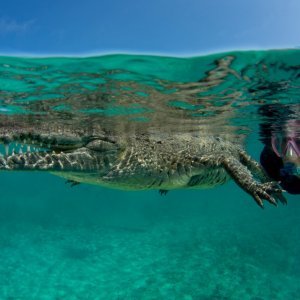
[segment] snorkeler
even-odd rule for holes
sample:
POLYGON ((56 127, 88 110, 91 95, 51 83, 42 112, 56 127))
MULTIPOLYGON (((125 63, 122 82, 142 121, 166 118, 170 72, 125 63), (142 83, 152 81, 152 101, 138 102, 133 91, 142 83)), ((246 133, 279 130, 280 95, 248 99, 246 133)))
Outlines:
POLYGON ((261 164, 269 176, 273 179, 280 182, 283 189, 292 194, 300 194, 300 105, 292 105, 288 106, 276 104, 278 105, 266 105, 262 107, 259 112, 265 118, 266 122, 260 125, 260 129, 262 140, 265 146, 260 157, 261 164))

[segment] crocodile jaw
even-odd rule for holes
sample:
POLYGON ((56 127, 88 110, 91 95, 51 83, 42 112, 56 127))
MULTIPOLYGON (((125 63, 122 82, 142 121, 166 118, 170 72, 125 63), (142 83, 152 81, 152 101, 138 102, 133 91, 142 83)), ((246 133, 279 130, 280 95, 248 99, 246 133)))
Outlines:
POLYGON ((104 174, 111 165, 118 153, 119 147, 115 142, 105 139, 93 136, 87 137, 81 137, 74 135, 45 134, 19 133, 12 135, 4 135, 0 136, 0 141, 4 146, 4 150, 0 157, 0 169, 5 170, 37 170, 67 172, 92 173, 104 174))

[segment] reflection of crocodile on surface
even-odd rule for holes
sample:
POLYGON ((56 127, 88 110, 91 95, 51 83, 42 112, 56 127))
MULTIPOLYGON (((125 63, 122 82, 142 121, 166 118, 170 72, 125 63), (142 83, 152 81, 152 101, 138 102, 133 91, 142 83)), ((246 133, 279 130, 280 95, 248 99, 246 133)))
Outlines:
POLYGON ((254 198, 258 205, 263 206, 263 199, 276 205, 277 200, 286 203, 279 186, 268 179, 257 162, 250 158, 243 149, 244 135, 236 133, 239 128, 232 126, 229 121, 235 114, 231 105, 236 95, 225 95, 221 106, 214 106, 208 95, 199 98, 199 94, 219 85, 228 74, 236 75, 229 67, 232 57, 226 57, 216 62, 216 68, 206 73, 205 78, 193 83, 156 82, 166 89, 175 91, 171 93, 165 93, 151 86, 139 85, 135 82, 107 80, 105 92, 98 91, 60 99, 28 102, 26 108, 31 114, 0 115, 0 140, 5 146, 5 155, 0 157, 0 170, 44 170, 63 177, 72 182, 81 182, 128 190, 142 190, 153 189, 166 190, 190 188, 209 188, 225 183, 231 178, 244 190, 254 198), (112 105, 132 109, 136 108, 141 111, 133 117, 129 114, 107 115, 96 113, 85 113, 85 109, 103 110, 112 105), (198 115, 203 114, 203 119, 192 115, 190 110, 178 107, 178 102, 195 107, 199 104, 198 115), (60 105, 70 106, 71 110, 65 111, 53 110, 60 105), (148 97, 140 96, 132 91, 142 90, 148 97), (130 86, 131 90, 121 89, 123 85, 130 86), (175 95, 177 102, 173 106, 175 95))

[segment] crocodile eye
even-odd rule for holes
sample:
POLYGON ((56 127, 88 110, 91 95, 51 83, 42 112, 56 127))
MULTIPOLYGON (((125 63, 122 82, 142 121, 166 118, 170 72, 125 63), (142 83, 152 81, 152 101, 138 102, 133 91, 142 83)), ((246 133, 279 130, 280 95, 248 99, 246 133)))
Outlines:
POLYGON ((111 151, 115 151, 119 148, 117 144, 111 142, 98 139, 90 142, 86 145, 86 148, 90 149, 90 150, 102 152, 111 151))

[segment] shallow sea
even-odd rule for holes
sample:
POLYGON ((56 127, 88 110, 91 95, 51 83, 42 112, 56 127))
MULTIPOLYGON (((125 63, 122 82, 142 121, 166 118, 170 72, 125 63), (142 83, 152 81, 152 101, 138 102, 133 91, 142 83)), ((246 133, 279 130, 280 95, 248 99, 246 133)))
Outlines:
MULTIPOLYGON (((0 299, 167 299, 198 300, 211 299, 292 300, 300 298, 300 196, 286 194, 289 205, 274 207, 265 203, 265 210, 260 209, 251 198, 232 181, 222 186, 207 190, 175 190, 162 197, 156 190, 142 191, 123 191, 85 184, 69 187, 62 178, 43 172, 12 172, 2 171, 0 175, 1 188, 0 207, 0 299)), ((263 146, 260 124, 268 121, 257 112, 266 104, 285 107, 299 105, 300 71, 300 50, 235 52, 188 59, 122 55, 87 58, 26 58, 0 57, 0 118, 21 115, 48 114, 50 109, 59 115, 88 114, 107 120, 111 118, 146 124, 159 114, 156 102, 151 106, 151 97, 158 98, 172 111, 184 113, 184 119, 200 120, 201 126, 221 116, 222 122, 217 131, 239 132, 245 142, 245 148, 257 161, 263 146)))

